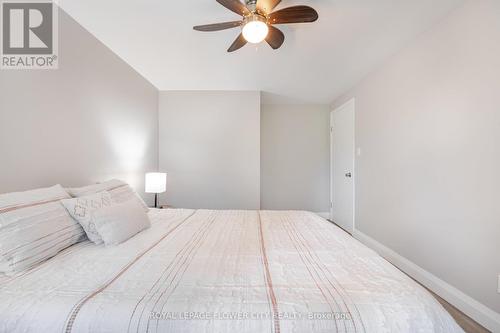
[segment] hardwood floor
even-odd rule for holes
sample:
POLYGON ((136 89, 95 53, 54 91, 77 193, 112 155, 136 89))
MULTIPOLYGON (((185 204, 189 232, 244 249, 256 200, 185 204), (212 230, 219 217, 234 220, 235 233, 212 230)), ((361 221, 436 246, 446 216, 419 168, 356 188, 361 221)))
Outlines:
MULTIPOLYGON (((491 332, 482 326, 449 303, 427 288, 422 285, 425 288, 433 295, 450 314, 466 333, 486 333, 491 332)), ((347 233, 352 236, 353 235, 341 227, 333 221, 328 219, 328 221, 347 233)), ((421 285, 418 281, 409 276, 413 280, 421 285)), ((405 272, 401 271, 402 272, 408 276, 405 272)))
POLYGON ((429 291, 442 305, 450 314, 462 328, 465 332, 470 333, 486 333, 491 331, 486 329, 482 326, 453 306, 440 297, 429 290, 429 291))

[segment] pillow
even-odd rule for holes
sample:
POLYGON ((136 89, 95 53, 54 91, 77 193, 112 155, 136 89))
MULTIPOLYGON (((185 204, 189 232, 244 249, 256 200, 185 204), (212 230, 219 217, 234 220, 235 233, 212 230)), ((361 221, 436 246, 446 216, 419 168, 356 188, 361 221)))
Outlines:
POLYGON ((67 188, 66 191, 73 197, 80 197, 98 193, 100 192, 107 191, 126 185, 128 184, 120 180, 113 179, 102 183, 94 184, 82 187, 76 188, 67 188))
POLYGON ((101 244, 103 241, 95 226, 94 219, 94 212, 104 207, 112 205, 111 195, 108 192, 104 191, 99 193, 72 199, 66 199, 61 201, 64 206, 72 217, 82 226, 89 240, 97 244, 101 244))
POLYGON ((122 203, 127 201, 134 200, 139 204, 146 213, 149 212, 149 208, 142 198, 138 195, 136 191, 131 188, 127 183, 125 185, 108 191, 110 194, 113 202, 118 203, 122 203))
POLYGON ((106 246, 119 244, 127 240, 138 233, 150 227, 151 225, 148 216, 137 201, 133 199, 122 203, 115 203, 110 206, 106 206, 94 212, 94 221, 97 231, 102 238, 106 246))
POLYGON ((0 213, 23 208, 42 204, 56 201, 70 197, 61 185, 56 185, 51 187, 38 189, 22 192, 17 192, 2 194, 0 196, 0 213))
POLYGON ((32 268, 56 255, 61 251, 85 239, 85 234, 80 225, 73 220, 58 200, 70 197, 59 184, 53 187, 24 192, 4 194, 0 196, 0 272, 10 275, 32 268))
POLYGON ((98 193, 103 191, 107 191, 111 194, 112 201, 119 203, 127 201, 133 198, 136 199, 146 212, 148 212, 149 208, 143 200, 127 183, 120 180, 113 180, 107 181, 99 184, 95 184, 79 188, 68 188, 67 190, 69 194, 73 197, 80 197, 84 196, 98 193))

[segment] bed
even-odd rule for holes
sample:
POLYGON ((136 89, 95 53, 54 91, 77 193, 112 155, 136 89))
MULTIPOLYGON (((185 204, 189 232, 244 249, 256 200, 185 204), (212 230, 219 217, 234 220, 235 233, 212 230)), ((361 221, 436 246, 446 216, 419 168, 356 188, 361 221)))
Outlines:
POLYGON ((161 210, 150 210, 151 227, 118 246, 106 247, 85 241, 74 245, 33 269, 13 276, 0 276, 0 332, 311 332, 463 332, 453 319, 427 291, 378 255, 329 222, 309 212, 291 211, 224 211, 171 209, 161 210))

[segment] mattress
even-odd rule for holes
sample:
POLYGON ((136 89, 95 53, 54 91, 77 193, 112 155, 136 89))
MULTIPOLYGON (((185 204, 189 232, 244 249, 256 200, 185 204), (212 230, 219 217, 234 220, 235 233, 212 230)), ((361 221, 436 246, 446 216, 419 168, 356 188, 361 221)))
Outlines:
POLYGON ((12 277, 0 276, 0 332, 285 332, 463 332, 453 319, 427 291, 378 255, 329 222, 309 212, 291 211, 243 211, 175 210, 151 210, 152 227, 122 244, 112 247, 98 246, 87 241, 74 245, 34 269, 12 277))

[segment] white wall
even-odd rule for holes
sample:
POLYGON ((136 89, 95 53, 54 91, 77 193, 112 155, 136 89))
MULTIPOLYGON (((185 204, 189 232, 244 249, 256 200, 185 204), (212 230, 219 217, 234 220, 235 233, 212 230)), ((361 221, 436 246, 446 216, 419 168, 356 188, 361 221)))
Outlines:
POLYGON ((258 209, 260 205, 260 92, 202 91, 170 91, 160 93, 159 122, 159 160, 160 170, 168 173, 167 193, 162 196, 162 203, 167 203, 176 207, 191 208, 234 209, 258 209))
POLYGON ((326 105, 262 105, 261 114, 261 209, 289 210, 306 210, 316 212, 329 212, 329 198, 330 194, 329 183, 329 153, 329 119, 330 107, 326 105))
POLYGON ((335 102, 336 107, 351 97, 356 97, 356 140, 363 153, 357 159, 356 182, 356 225, 359 230, 495 311, 500 313, 500 296, 497 292, 497 283, 500 272, 500 17, 500 0, 475 0, 468 1, 437 26, 423 35, 342 98, 335 102))
POLYGON ((0 70, 0 193, 28 189, 60 183, 69 186, 82 185, 117 177, 128 181, 143 195, 144 172, 157 169, 158 161, 157 126, 158 90, 148 82, 61 10, 59 17, 60 68, 56 70, 0 70))

